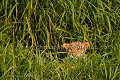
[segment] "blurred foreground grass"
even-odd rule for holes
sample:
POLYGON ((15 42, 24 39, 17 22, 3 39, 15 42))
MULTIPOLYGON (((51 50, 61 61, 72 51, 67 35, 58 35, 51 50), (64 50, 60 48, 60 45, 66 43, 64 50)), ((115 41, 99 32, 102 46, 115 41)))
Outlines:
POLYGON ((110 80, 108 79, 115 80, 119 80, 120 72, 120 1, 118 0, 61 0, 28 0, 24 1, 20 0, 2 0, 0 3, 0 79, 4 80, 5 79, 18 79, 22 80, 26 79, 39 80, 72 80, 70 79, 77 80, 110 80), (77 64, 73 58, 66 57, 64 58, 60 58, 56 55, 60 55, 62 52, 58 50, 59 46, 66 42, 72 42, 74 41, 78 41, 82 42, 87 41, 90 43, 91 47, 87 54, 87 60, 85 63, 83 60, 79 59, 77 64), (71 65, 75 65, 75 70, 71 70, 71 65))

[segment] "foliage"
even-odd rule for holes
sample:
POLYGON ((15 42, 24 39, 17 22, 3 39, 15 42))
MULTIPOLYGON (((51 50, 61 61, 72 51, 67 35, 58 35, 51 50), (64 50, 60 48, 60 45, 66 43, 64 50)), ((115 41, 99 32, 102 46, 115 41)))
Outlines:
POLYGON ((78 80, 89 79, 96 80, 106 79, 104 80, 113 79, 119 79, 120 73, 120 39, 120 0, 1 0, 0 5, 0 62, 0 79, 26 79, 45 80, 49 79, 54 80, 68 80, 73 79, 78 80), (58 55, 65 54, 59 51, 59 46, 66 42, 72 42, 74 41, 78 41, 82 42, 86 41, 90 43, 91 47, 87 54, 87 60, 85 63, 82 59, 78 59, 78 63, 74 62, 74 58, 71 62, 69 58, 70 57, 60 58, 59 59, 58 55), (75 70, 71 70, 71 65, 75 65, 75 70))

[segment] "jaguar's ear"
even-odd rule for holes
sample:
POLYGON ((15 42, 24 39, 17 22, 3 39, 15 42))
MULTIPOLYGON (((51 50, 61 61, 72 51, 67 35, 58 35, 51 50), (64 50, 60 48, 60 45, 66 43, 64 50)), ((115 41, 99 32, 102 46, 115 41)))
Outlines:
POLYGON ((64 43, 62 47, 66 49, 68 49, 70 45, 71 44, 65 43, 64 43))
POLYGON ((88 42, 84 42, 83 41, 82 46, 86 48, 86 49, 90 47, 90 44, 88 42))

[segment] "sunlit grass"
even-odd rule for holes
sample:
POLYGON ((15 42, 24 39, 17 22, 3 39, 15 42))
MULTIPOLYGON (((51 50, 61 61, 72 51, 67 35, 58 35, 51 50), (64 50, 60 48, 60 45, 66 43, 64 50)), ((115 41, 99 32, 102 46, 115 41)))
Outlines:
POLYGON ((119 80, 120 72, 120 49, 119 51, 120 45, 120 1, 116 0, 112 1, 112 0, 105 1, 101 0, 69 0, 63 1, 65 0, 28 0, 24 1, 16 0, 15 1, 11 0, 2 0, 0 3, 0 60, 0 79, 4 80, 7 79, 20 79, 47 80, 49 79, 54 80, 90 80, 88 79, 95 80, 119 80), (75 42, 73 41, 78 41, 82 42, 86 41, 90 43, 90 48, 87 52, 87 61, 80 59, 77 60, 68 56, 65 56, 65 53, 58 48, 64 43, 75 42), (74 65, 74 70, 70 68, 74 65))

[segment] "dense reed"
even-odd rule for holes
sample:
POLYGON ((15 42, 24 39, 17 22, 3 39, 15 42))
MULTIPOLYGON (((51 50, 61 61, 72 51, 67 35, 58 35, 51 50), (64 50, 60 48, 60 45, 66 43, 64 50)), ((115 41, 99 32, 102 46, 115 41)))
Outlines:
POLYGON ((47 79, 54 80, 90 80, 88 79, 95 80, 119 80, 120 72, 120 0, 1 0, 0 5, 0 80, 10 79, 10 80, 14 79, 18 79, 22 80, 26 79, 35 80, 49 80, 47 79), (81 59, 78 60, 78 64, 74 59, 64 55, 65 53, 58 49, 64 43, 74 42, 75 41, 85 42, 86 41, 90 43, 90 48, 87 53, 87 60, 86 62, 81 59), (75 70, 71 70, 71 65, 75 65, 75 70), (59 56, 62 55, 62 57, 59 56))

